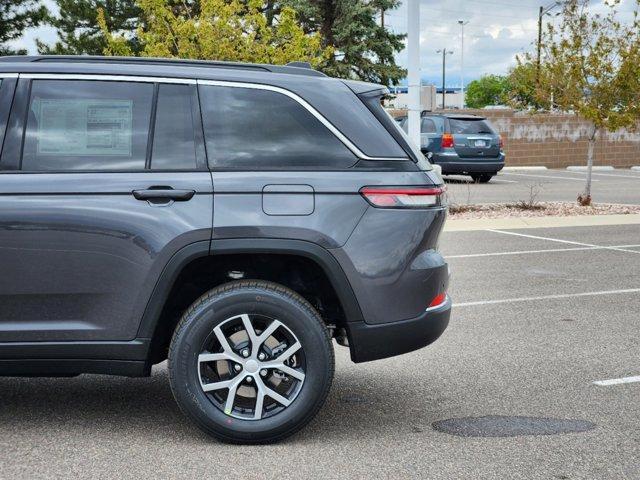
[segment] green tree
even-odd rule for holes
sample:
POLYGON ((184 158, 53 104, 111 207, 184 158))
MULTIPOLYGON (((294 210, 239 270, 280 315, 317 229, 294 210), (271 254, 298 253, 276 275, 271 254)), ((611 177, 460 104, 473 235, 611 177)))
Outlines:
MULTIPOLYGON (((200 0, 197 8, 174 8, 163 0, 139 0, 138 5, 146 22, 137 29, 136 35, 142 46, 141 56, 223 60, 283 64, 293 61, 307 61, 316 67, 333 53, 331 48, 322 48, 319 34, 306 34, 298 24, 295 11, 288 7, 282 8, 270 26, 264 13, 262 0, 200 0)), ((107 43, 104 52, 108 55, 131 55, 136 53, 131 47, 128 37, 111 31, 105 12, 99 10, 98 20, 107 43)))
POLYGON ((19 38, 23 33, 25 29, 37 26, 41 23, 47 13, 46 8, 37 0, 0 0, 0 55, 27 54, 24 49, 14 49, 8 46, 7 42, 19 38))
POLYGON ((37 42, 38 50, 41 54, 76 55, 102 55, 104 50, 107 46, 107 41, 98 23, 97 14, 100 10, 104 11, 109 32, 117 32, 126 36, 130 50, 135 53, 141 49, 135 31, 140 21, 140 10, 136 4, 135 0, 56 0, 59 13, 55 15, 49 15, 48 21, 56 30, 59 39, 52 45, 48 45, 40 41, 37 42))
POLYGON ((376 15, 383 11, 392 10, 398 6, 400 0, 284 0, 278 1, 273 0, 264 2, 267 18, 284 6, 289 6, 298 12, 301 24, 307 33, 318 32, 321 36, 323 46, 332 48, 335 53, 320 64, 318 69, 331 76, 369 81, 387 85, 396 84, 406 76, 406 71, 396 64, 394 55, 405 47, 403 43, 405 35, 395 34, 376 22, 376 15))
POLYGON ((509 89, 507 76, 498 75, 484 75, 468 84, 465 94, 465 101, 468 107, 473 108, 483 108, 489 105, 497 105, 504 102, 506 94, 509 89))
POLYGON ((521 57, 516 57, 516 66, 512 68, 509 72, 507 83, 508 90, 505 93, 505 101, 510 104, 519 108, 526 107, 524 108, 543 109, 543 106, 538 103, 537 80, 540 75, 535 63, 527 59, 525 62, 521 57))
POLYGON ((640 0, 636 0, 635 10, 631 21, 624 23, 619 20, 616 8, 620 2, 616 0, 605 2, 607 10, 604 14, 593 13, 589 8, 589 0, 569 0, 564 4, 561 20, 557 28, 550 24, 543 38, 543 54, 539 71, 535 65, 535 57, 529 54, 520 59, 517 69, 520 77, 514 77, 515 88, 520 94, 511 96, 514 105, 535 110, 558 110, 575 113, 590 122, 588 138, 587 173, 585 189, 578 197, 579 204, 587 205, 591 204, 591 176, 595 143, 600 133, 604 131, 614 131, 622 128, 637 129, 640 121, 640 0))

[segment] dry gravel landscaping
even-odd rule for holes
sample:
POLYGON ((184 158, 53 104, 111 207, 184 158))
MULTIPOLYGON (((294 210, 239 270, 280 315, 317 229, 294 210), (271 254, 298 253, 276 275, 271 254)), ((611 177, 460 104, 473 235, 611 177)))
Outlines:
POLYGON ((499 218, 526 217, 565 216, 590 215, 635 214, 640 214, 640 205, 604 204, 594 204, 587 207, 571 202, 537 202, 533 204, 524 202, 511 203, 475 204, 451 204, 449 210, 451 218, 460 219, 499 218))

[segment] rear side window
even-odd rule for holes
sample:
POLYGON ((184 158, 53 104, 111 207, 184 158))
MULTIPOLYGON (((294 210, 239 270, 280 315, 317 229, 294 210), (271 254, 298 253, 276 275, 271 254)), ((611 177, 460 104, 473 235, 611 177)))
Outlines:
POLYGON ((265 90, 204 85, 199 87, 208 159, 211 168, 291 169, 318 168, 323 169, 348 168, 356 162, 356 156, 317 119, 296 101, 281 93, 265 90))
MULTIPOLYGON (((422 117, 421 120, 421 133, 435 133, 442 132, 443 128, 442 127, 441 122, 434 118, 422 117)), ((405 132, 406 134, 408 130, 408 121, 407 117, 403 117, 403 118, 399 124, 405 132)))
POLYGON ((22 159, 22 171, 71 170, 141 170, 145 168, 146 154, 154 86, 150 84, 123 82, 58 80, 34 80, 32 84, 22 159))
POLYGON ((196 165, 196 132, 198 125, 194 116, 196 112, 195 103, 195 86, 189 85, 160 84, 159 86, 151 164, 151 169, 194 169, 196 165))
POLYGON ((421 131, 421 133, 436 133, 437 131, 435 123, 432 119, 428 118, 422 118, 421 131))
POLYGON ((460 119, 456 119, 450 118, 449 122, 452 134, 495 134, 495 132, 486 120, 460 119))

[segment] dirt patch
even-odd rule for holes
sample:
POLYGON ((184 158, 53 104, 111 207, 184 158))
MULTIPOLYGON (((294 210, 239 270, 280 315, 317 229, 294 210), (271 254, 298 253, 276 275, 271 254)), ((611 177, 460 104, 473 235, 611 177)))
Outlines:
POLYGON ((515 203, 473 204, 450 204, 449 211, 451 218, 461 219, 528 217, 563 216, 590 215, 635 214, 640 214, 640 205, 602 204, 593 204, 589 206, 580 206, 572 202, 538 202, 534 204, 526 202, 519 202, 515 203))

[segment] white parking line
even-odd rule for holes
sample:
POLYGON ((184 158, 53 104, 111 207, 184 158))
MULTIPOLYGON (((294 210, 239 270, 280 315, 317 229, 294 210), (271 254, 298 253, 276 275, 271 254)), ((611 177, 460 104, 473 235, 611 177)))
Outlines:
POLYGON ((629 383, 640 382, 640 376, 630 376, 632 377, 627 377, 612 379, 598 381, 594 381, 593 383, 600 386, 607 386, 623 384, 629 383))
MULTIPOLYGON (((596 172, 592 172, 592 175, 605 176, 610 177, 614 177, 630 179, 640 179, 640 176, 636 175, 615 174, 605 173, 596 172)), ((576 171, 574 171, 570 173, 578 174, 582 174, 586 176, 586 172, 576 171)))
POLYGON ((500 180, 494 179, 490 182, 495 184, 498 183, 519 183, 519 182, 512 180, 498 179, 500 180))
MULTIPOLYGON (((512 175, 537 178, 554 179, 569 180, 578 181, 583 183, 586 180, 583 178, 554 176, 550 175, 543 175, 527 174, 519 173, 505 172, 500 175, 512 175)), ((599 180, 593 179, 591 180, 596 182, 599 180)))
POLYGON ((554 249, 546 249, 532 250, 518 251, 500 252, 453 255, 444 255, 448 259, 472 258, 483 257, 502 256, 543 253, 554 252, 571 252, 576 251, 599 250, 613 249, 636 248, 640 247, 640 245, 619 245, 615 246, 603 246, 581 247, 564 248, 554 249))
POLYGON ((571 298, 610 295, 619 294, 640 293, 640 288, 628 289, 588 292, 565 294, 561 294, 530 297, 520 297, 508 299, 490 300, 468 302, 454 303, 453 307, 458 308, 463 307, 489 305, 500 304, 524 302, 571 298))
POLYGON ((605 250, 620 251, 629 253, 640 254, 640 251, 630 250, 624 248, 620 248, 615 246, 605 246, 586 243, 565 240, 524 234, 500 230, 491 229, 487 229, 486 231, 508 235, 518 236, 527 238, 550 241, 555 242, 566 244, 570 244, 577 245, 585 247, 598 247, 605 250))

